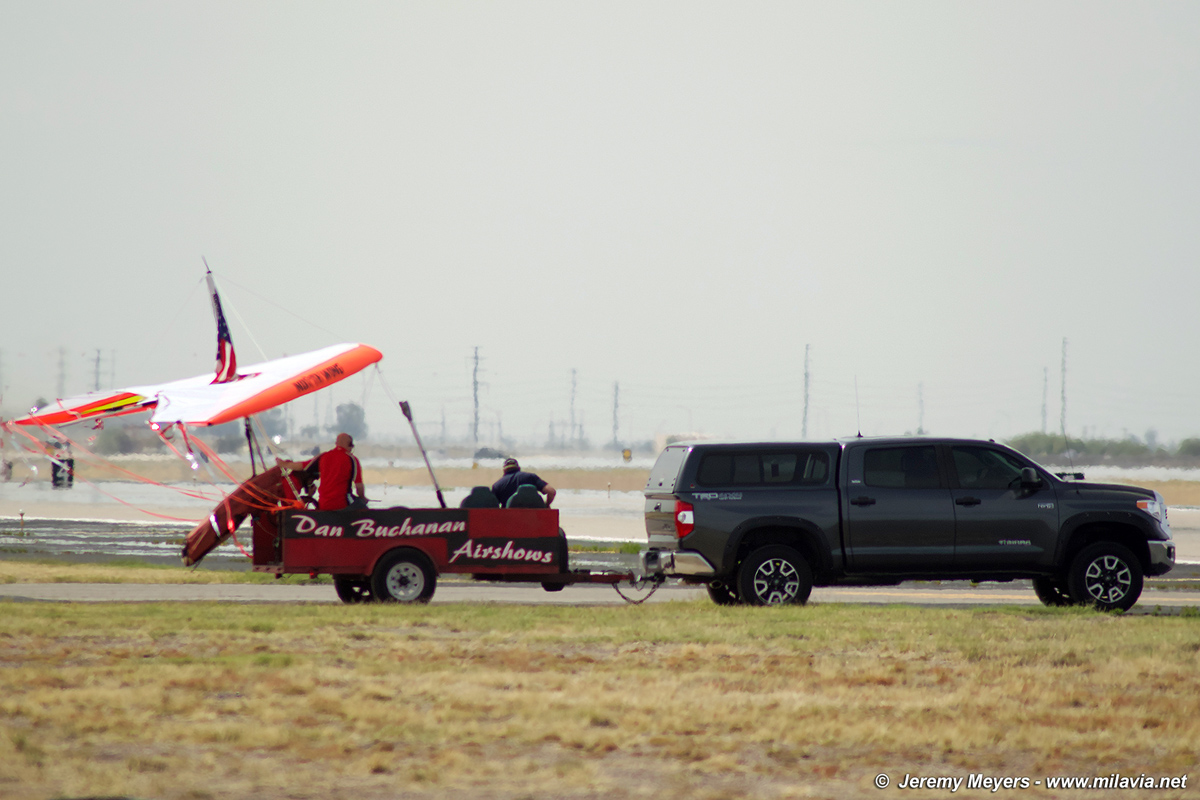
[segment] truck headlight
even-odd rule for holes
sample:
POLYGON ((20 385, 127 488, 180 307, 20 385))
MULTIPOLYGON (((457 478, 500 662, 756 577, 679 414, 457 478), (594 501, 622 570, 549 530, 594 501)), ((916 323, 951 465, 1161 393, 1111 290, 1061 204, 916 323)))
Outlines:
POLYGON ((1150 500, 1146 499, 1137 501, 1137 507, 1157 520, 1165 523, 1167 520, 1167 508, 1165 502, 1157 495, 1155 500, 1150 500))

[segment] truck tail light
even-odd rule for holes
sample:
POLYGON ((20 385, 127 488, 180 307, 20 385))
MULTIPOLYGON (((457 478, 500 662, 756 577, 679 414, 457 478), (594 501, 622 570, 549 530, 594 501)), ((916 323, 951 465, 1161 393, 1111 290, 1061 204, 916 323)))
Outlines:
POLYGON ((681 500, 676 500, 675 507, 675 514, 674 518, 677 537, 682 538, 691 533, 694 529, 694 509, 693 505, 681 500))

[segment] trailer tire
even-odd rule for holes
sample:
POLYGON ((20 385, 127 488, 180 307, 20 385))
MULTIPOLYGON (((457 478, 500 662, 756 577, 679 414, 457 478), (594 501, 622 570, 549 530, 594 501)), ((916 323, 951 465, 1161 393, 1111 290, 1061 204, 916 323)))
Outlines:
POLYGON ((561 582, 544 581, 540 583, 542 587, 546 592, 558 592, 563 590, 566 584, 561 582))
POLYGON ((423 554, 413 550, 397 550, 389 553, 381 558, 372 574, 371 583, 372 595, 381 602, 416 603, 427 603, 433 595, 436 587, 436 571, 423 554))
POLYGON ((370 579, 364 575, 334 575, 334 581, 335 589, 338 597, 343 603, 350 604, 372 602, 375 598, 372 591, 370 579))

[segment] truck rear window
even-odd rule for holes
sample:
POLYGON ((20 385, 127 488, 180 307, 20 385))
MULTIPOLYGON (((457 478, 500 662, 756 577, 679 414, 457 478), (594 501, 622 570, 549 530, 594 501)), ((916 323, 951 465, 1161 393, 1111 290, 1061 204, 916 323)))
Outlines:
POLYGON ((767 485, 821 485, 825 483, 829 473, 829 462, 827 453, 816 451, 783 452, 710 453, 703 456, 697 475, 696 484, 707 487, 767 485))

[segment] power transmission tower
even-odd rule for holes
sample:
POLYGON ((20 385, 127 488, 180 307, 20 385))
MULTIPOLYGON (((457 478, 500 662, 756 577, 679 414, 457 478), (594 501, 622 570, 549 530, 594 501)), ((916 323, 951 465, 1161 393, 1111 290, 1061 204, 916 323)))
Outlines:
POLYGON ((805 349, 804 372, 804 397, 802 423, 802 438, 807 440, 808 434, 809 391, 810 387, 810 374, 809 363, 810 345, 806 344, 805 349))
POLYGON ((1041 419, 1042 420, 1041 429, 1042 434, 1046 434, 1047 430, 1047 411, 1048 389, 1048 367, 1044 367, 1043 396, 1042 400, 1041 419))
POLYGON ((925 433, 923 422, 924 418, 923 383, 918 383, 918 410, 919 414, 917 432, 918 435, 924 435, 925 433))
POLYGON ((569 438, 575 441, 576 435, 575 400, 576 396, 577 378, 576 368, 572 368, 571 373, 570 413, 570 429, 569 438))
POLYGON ((619 394, 619 382, 614 382, 613 401, 613 437, 612 441, 615 446, 618 442, 618 432, 619 428, 618 424, 619 394))
POLYGON ((473 382, 473 392, 474 412, 472 429, 473 445, 473 452, 478 450, 479 403, 479 382, 478 378, 479 368, 479 348, 477 345, 474 349, 473 382))
POLYGON ((1066 437, 1066 385, 1067 363, 1067 339, 1065 336, 1062 341, 1061 383, 1061 415, 1060 419, 1061 429, 1065 440, 1066 437))

